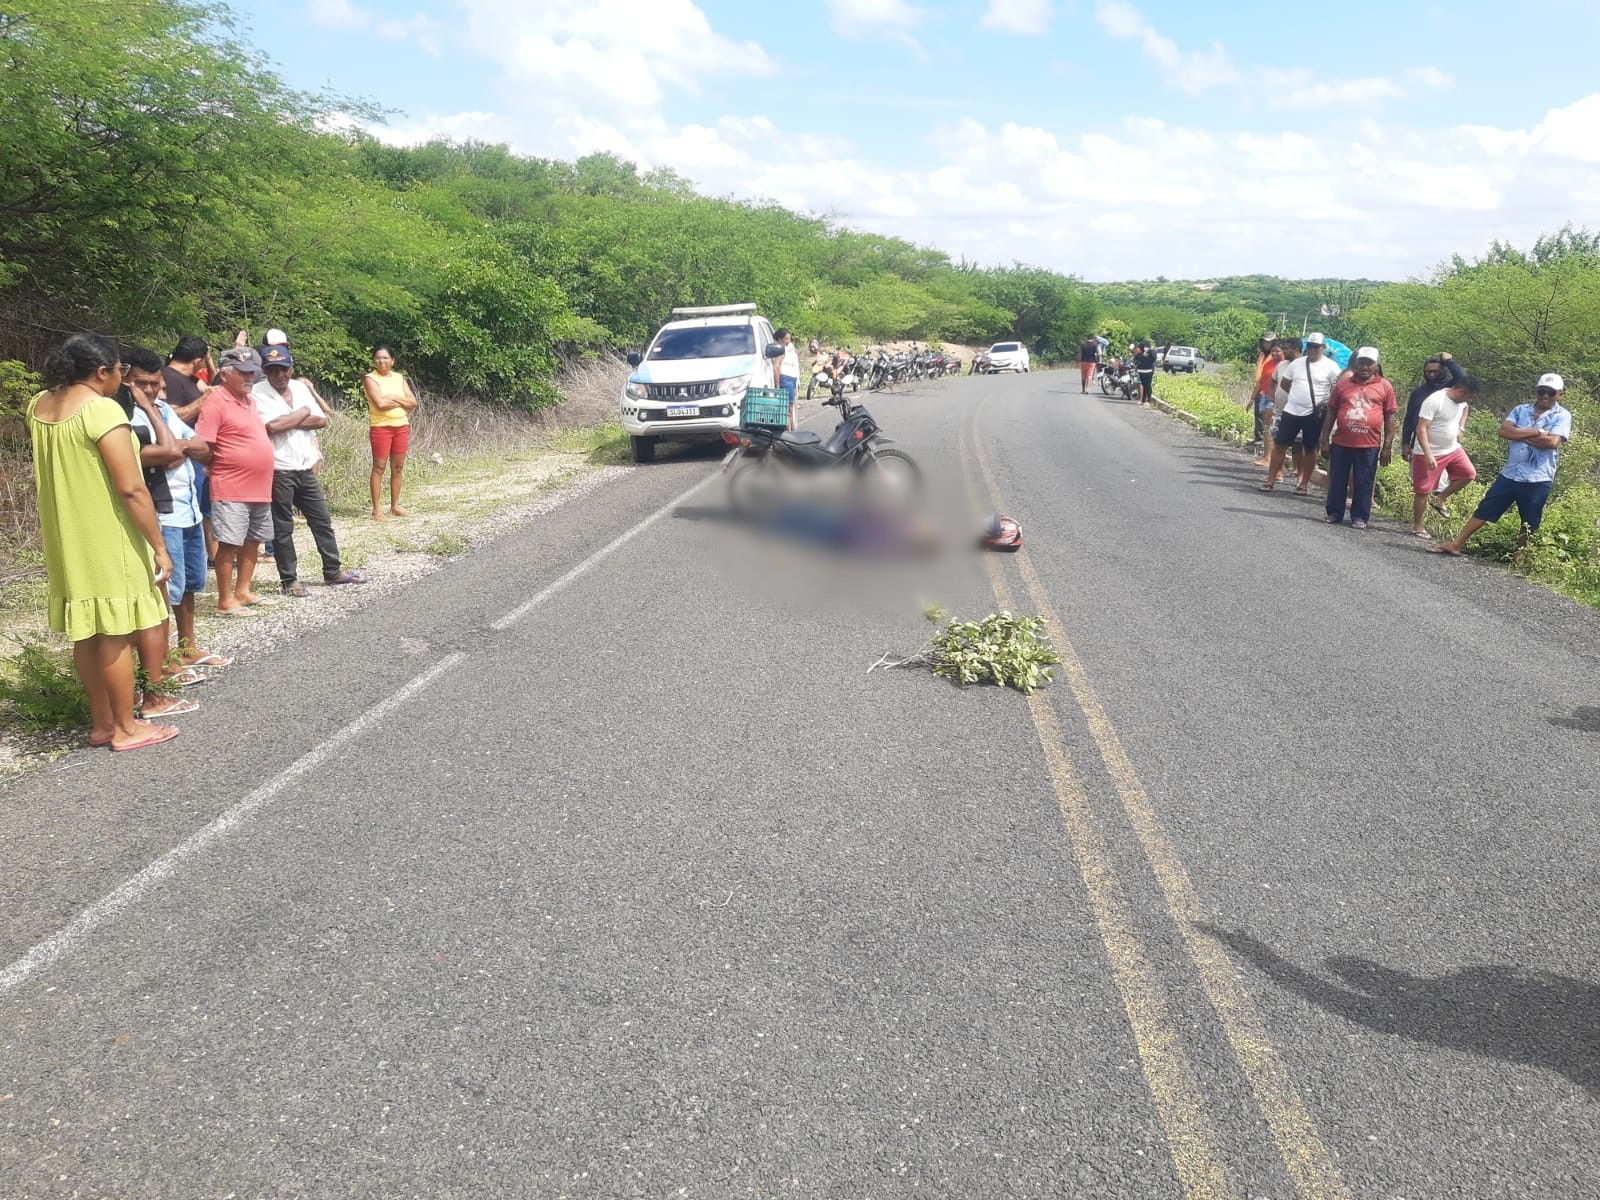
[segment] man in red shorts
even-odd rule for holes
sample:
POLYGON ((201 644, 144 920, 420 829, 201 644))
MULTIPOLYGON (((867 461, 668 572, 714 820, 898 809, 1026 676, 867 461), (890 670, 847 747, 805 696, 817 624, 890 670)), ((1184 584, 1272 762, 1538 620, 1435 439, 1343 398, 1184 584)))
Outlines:
POLYGON ((1413 533, 1418 537, 1432 540, 1424 525, 1424 517, 1430 504, 1443 515, 1448 515, 1446 504, 1449 498, 1476 478, 1475 468, 1459 441, 1472 401, 1480 395, 1481 385, 1474 375, 1462 375, 1453 385, 1430 393, 1420 406, 1410 460, 1414 496, 1413 507, 1413 533), (1435 497, 1435 490, 1446 471, 1449 478, 1449 485, 1435 497))

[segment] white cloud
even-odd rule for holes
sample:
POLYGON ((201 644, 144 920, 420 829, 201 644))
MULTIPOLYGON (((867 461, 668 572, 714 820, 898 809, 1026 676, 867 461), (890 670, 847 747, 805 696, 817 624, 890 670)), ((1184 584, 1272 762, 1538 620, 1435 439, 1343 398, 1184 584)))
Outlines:
POLYGON ((1269 102, 1275 107, 1305 109, 1353 108, 1371 105, 1384 100, 1401 98, 1406 94, 1394 81, 1380 77, 1356 77, 1330 82, 1314 80, 1308 71, 1269 71, 1263 74, 1269 90, 1269 102))
POLYGON ((404 18, 388 16, 357 5, 348 0, 319 0, 306 6, 307 17, 314 26, 329 29, 368 31, 390 40, 410 40, 435 57, 441 56, 446 27, 432 17, 420 12, 404 18))
POLYGON ((1138 41, 1147 56, 1165 71, 1169 82, 1183 90, 1196 93, 1221 85, 1237 82, 1241 77, 1219 41, 1203 51, 1184 51, 1170 38, 1164 35, 1133 5, 1125 0, 1099 0, 1095 12, 1096 20, 1112 38, 1138 41))
POLYGON ((715 31, 704 11, 691 0, 546 0, 530 5, 518 0, 460 0, 467 13, 465 35, 474 49, 505 72, 505 83, 518 102, 535 108, 575 111, 587 105, 627 113, 659 106, 668 90, 698 93, 702 79, 771 74, 775 66, 764 48, 755 42, 734 40, 715 31))
MULTIPOLYGON (((391 141, 418 142, 434 135, 507 142, 521 152, 567 158, 607 150, 647 168, 671 166, 709 193, 765 199, 984 262, 1031 261, 1095 278, 1178 277, 1254 271, 1401 277, 1422 272, 1454 251, 1472 253, 1497 237, 1521 243, 1588 210, 1600 193, 1600 93, 1556 109, 1525 127, 1420 128, 1371 111, 1407 90, 1449 86, 1430 71, 1326 79, 1295 68, 1235 68, 1223 47, 1188 51, 1157 30, 1126 0, 1101 0, 1095 18, 1112 37, 1131 41, 1178 88, 1264 92, 1273 105, 1244 125, 1207 129, 1143 115, 1089 126, 1069 113, 981 121, 949 112, 932 129, 899 112, 898 152, 854 146, 835 126, 775 123, 756 106, 671 120, 672 100, 711 80, 771 73, 778 67, 763 47, 719 31, 694 0, 460 0, 467 17, 452 35, 501 89, 493 111, 414 115, 376 132, 391 141), (1323 108, 1315 121, 1288 117, 1288 109, 1323 108)), ((905 39, 934 22, 931 12, 906 0, 874 0, 847 8, 855 27, 905 39)), ((363 12, 347 0, 326 0, 329 21, 363 12)), ((880 106, 870 94, 860 102, 864 113, 880 106)))
POLYGON ((1022 34, 1041 34, 1048 30, 1052 13, 1051 0, 989 0, 987 8, 980 21, 982 27, 1003 32, 1022 34))
POLYGON ((854 33, 870 27, 875 30, 890 29, 904 31, 915 27, 927 17, 926 12, 904 0, 825 0, 833 26, 841 32, 854 33))
POLYGON ((1408 78, 1419 85, 1439 89, 1446 89, 1454 86, 1455 80, 1452 75, 1434 66, 1422 66, 1409 69, 1406 73, 1408 78))

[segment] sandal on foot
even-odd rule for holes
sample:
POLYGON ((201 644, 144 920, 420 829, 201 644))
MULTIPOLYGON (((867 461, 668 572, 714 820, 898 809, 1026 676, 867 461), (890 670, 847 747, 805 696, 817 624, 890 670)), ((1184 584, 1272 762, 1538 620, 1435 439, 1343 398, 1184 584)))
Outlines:
POLYGON ((1447 518, 1451 515, 1448 505, 1430 500, 1429 507, 1441 515, 1447 518))
POLYGON ((304 583, 298 580, 287 582, 280 585, 283 594, 296 598, 308 598, 311 593, 304 583))
POLYGON ((346 571, 335 577, 325 578, 324 582, 326 586, 335 586, 359 584, 363 584, 367 582, 366 578, 358 573, 346 571))
POLYGON ((1433 545, 1428 547, 1429 553, 1441 554, 1453 557, 1460 557, 1461 551, 1454 548, 1447 543, 1442 543, 1433 545))
POLYGON ((1415 537, 1429 541, 1433 541, 1433 535, 1429 532, 1425 530, 1413 530, 1412 532, 1415 537))
POLYGON ((232 618, 252 618, 260 615, 248 606, 240 606, 242 607, 224 610, 219 609, 217 615, 221 617, 232 618))
POLYGON ((207 677, 202 675, 191 667, 186 667, 167 677, 167 681, 180 688, 192 686, 205 682, 207 677))
POLYGON ((1270 492, 1275 491, 1276 483, 1271 481, 1260 484, 1257 489, 1262 492, 1270 492))
POLYGON ((232 665, 234 659, 214 653, 208 653, 188 665, 191 668, 203 667, 222 668, 232 665))
POLYGON ((198 701, 183 699, 162 710, 155 712, 147 712, 141 708, 140 715, 143 719, 150 721, 156 721, 171 717, 184 715, 198 711, 200 706, 198 701))
POLYGON ((112 743, 112 749, 116 752, 122 752, 140 749, 161 744, 177 737, 180 731, 177 727, 154 725, 151 733, 142 738, 120 746, 112 743))

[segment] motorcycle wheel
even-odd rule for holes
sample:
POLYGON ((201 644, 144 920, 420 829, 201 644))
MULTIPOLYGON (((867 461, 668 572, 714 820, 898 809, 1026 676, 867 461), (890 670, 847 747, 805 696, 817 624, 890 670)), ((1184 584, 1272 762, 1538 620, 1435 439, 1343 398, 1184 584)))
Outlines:
POLYGON ((808 403, 813 399, 816 387, 816 377, 813 375, 808 381, 805 398, 808 403))
POLYGON ((1102 372, 1100 379, 1100 386, 1103 394, 1107 396, 1111 395, 1113 391, 1113 385, 1108 373, 1102 372))
POLYGON ((764 457, 739 464, 728 480, 727 495, 729 506, 734 515, 744 518, 758 518, 772 511, 778 502, 781 483, 778 470, 768 458, 764 457))
POLYGON ((922 478, 919 466, 908 454, 894 449, 878 449, 873 458, 863 460, 858 468, 858 484, 870 502, 880 502, 890 508, 906 508, 920 496, 922 488, 922 478))

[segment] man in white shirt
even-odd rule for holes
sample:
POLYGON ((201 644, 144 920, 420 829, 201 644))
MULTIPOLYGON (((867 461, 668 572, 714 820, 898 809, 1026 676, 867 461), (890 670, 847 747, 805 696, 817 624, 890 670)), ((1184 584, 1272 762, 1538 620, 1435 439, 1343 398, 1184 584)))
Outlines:
POLYGON ((293 359, 287 347, 274 345, 266 348, 261 356, 266 378, 254 386, 251 395, 273 445, 274 468, 271 505, 274 553, 283 593, 301 599, 311 594, 297 576, 298 565, 293 516, 295 508, 304 516, 322 560, 324 581, 331 586, 364 583, 363 576, 343 570, 328 506, 314 469, 322 457, 315 431, 328 425, 314 392, 305 381, 293 378, 293 359))
POLYGON ((1448 517, 1447 499, 1476 478, 1476 468, 1458 441, 1469 410, 1469 403, 1478 397, 1481 387, 1476 376, 1463 374, 1452 386, 1434 391, 1420 405, 1410 460, 1414 496, 1413 507, 1413 533, 1420 538, 1432 539, 1423 523, 1429 505, 1448 517), (1434 495, 1446 471, 1449 478, 1448 487, 1434 495))
POLYGON ((1296 495, 1306 495, 1316 466, 1327 401, 1341 373, 1337 364, 1326 355, 1324 334, 1315 331, 1306 338, 1304 356, 1294 356, 1295 339, 1282 339, 1286 357, 1274 374, 1274 395, 1278 416, 1273 432, 1273 449, 1269 460, 1267 481, 1260 486, 1261 491, 1273 491, 1282 473, 1285 449, 1292 450, 1292 460, 1297 480, 1296 495))

